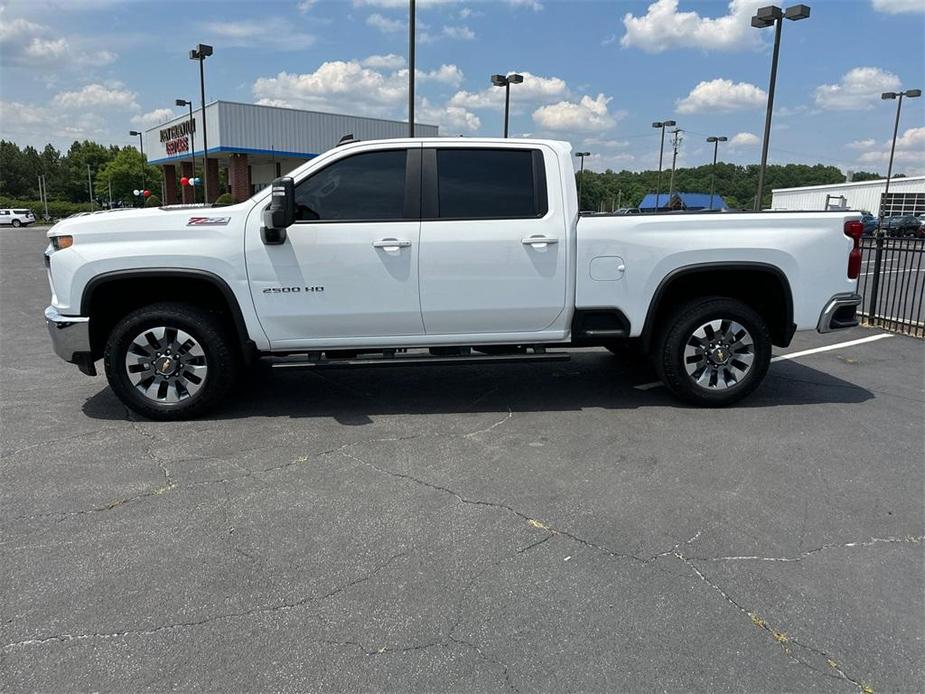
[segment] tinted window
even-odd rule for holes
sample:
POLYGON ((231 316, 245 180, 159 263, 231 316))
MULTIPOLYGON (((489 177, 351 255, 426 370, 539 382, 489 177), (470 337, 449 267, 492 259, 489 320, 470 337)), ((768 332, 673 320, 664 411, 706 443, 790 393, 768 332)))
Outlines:
POLYGON ((300 183, 295 189, 296 218, 303 221, 326 220, 350 221, 403 219, 407 150, 391 150, 359 154, 337 161, 300 183))
POLYGON ((439 218, 481 218, 534 217, 539 215, 534 182, 533 152, 529 150, 445 149, 437 151, 439 218))

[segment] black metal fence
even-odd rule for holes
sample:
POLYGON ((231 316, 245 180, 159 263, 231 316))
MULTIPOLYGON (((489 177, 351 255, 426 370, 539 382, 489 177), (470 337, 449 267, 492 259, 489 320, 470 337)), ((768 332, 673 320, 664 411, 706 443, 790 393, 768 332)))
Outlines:
POLYGON ((862 240, 862 267, 858 282, 858 291, 863 297, 861 313, 865 323, 892 331, 925 338, 925 313, 923 309, 923 295, 925 291, 925 238, 881 238, 867 237, 862 240))

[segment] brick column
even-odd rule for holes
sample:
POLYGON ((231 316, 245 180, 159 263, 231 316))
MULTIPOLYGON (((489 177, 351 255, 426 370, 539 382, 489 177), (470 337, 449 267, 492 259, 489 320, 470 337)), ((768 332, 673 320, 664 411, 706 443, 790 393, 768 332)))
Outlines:
MULTIPOLYGON (((193 191, 191 186, 182 186, 182 200, 183 204, 191 204, 193 201, 193 191)), ((181 177, 191 178, 194 176, 192 162, 185 162, 181 162, 181 177)))
POLYGON ((219 184, 219 161, 215 158, 208 158, 208 189, 206 192, 206 202, 214 202, 218 196, 219 184))
POLYGON ((167 205, 176 204, 178 201, 176 167, 173 165, 165 165, 161 168, 163 169, 164 193, 163 204, 167 205))
POLYGON ((228 168, 230 192, 236 202, 240 202, 247 199, 250 195, 251 186, 250 171, 247 154, 233 154, 229 160, 229 164, 228 168))

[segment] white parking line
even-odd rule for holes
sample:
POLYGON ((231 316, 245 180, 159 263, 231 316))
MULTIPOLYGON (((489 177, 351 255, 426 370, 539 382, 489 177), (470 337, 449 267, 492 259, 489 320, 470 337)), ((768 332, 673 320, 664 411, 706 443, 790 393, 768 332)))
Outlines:
MULTIPOLYGON (((823 352, 830 351, 893 337, 895 336, 890 333, 881 333, 879 334, 853 340, 791 353, 784 354, 772 357, 771 362, 794 359, 800 357, 823 352)), ((659 381, 636 385, 634 388, 638 390, 649 390, 664 385, 659 381)))

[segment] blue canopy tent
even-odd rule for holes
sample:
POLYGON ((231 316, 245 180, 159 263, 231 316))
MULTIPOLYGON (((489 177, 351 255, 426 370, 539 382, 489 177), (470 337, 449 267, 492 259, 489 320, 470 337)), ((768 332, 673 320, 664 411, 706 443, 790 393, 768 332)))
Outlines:
MULTIPOLYGON (((691 211, 711 209, 718 210, 727 209, 727 204, 720 194, 714 195, 711 207, 709 194, 701 193, 678 192, 670 195, 666 193, 659 194, 657 211, 664 211, 687 210, 691 211)), ((639 206, 641 212, 656 212, 656 194, 646 194, 639 206)))

